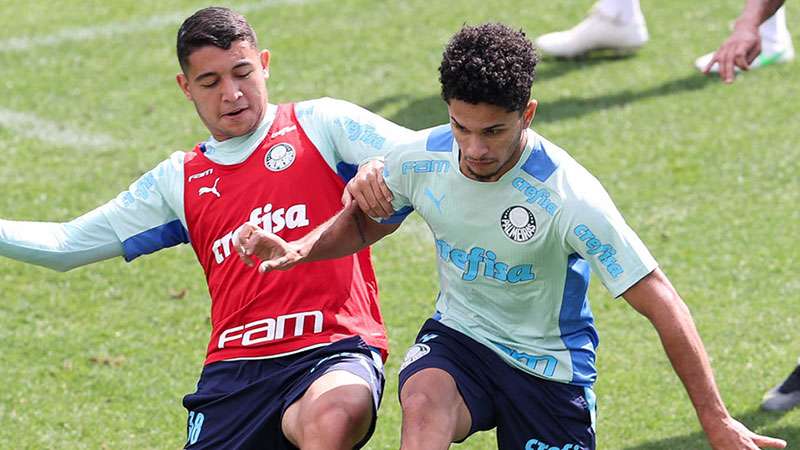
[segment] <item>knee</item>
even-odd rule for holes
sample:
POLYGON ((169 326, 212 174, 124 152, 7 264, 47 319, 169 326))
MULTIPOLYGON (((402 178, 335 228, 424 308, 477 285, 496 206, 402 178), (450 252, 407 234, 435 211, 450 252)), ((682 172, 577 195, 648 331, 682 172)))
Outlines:
POLYGON ((347 402, 341 401, 334 404, 330 404, 320 405, 311 420, 312 424, 317 427, 323 429, 333 429, 351 430, 359 427, 359 425, 366 422, 368 424, 372 417, 372 408, 369 402, 359 401, 361 402, 353 401, 347 402))
POLYGON ((301 419, 302 440, 308 442, 327 442, 326 448, 351 448, 365 436, 369 428, 373 414, 371 402, 352 399, 347 401, 327 402, 315 405, 312 411, 301 419))
POLYGON ((432 416, 436 416, 441 409, 441 407, 433 396, 427 392, 421 391, 416 391, 402 396, 402 411, 404 420, 413 423, 415 422, 426 423, 428 418, 432 416))
POLYGON ((429 436, 432 432, 447 442, 459 440, 466 436, 471 426, 471 417, 463 401, 456 391, 452 391, 447 389, 433 390, 424 389, 420 390, 415 389, 401 394, 403 422, 403 430, 408 439, 413 439, 413 436, 429 436))

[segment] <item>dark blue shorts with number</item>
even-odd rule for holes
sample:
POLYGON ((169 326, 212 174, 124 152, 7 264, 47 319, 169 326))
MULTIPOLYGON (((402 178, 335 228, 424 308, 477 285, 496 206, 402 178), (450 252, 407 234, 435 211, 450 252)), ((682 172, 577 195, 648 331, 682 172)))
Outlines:
POLYGON ((282 433, 281 422, 285 410, 302 396, 312 383, 324 374, 333 370, 345 370, 362 378, 371 386, 373 394, 373 421, 367 436, 356 448, 362 447, 373 433, 384 384, 383 366, 377 351, 368 347, 360 337, 352 337, 316 349, 293 355, 278 358, 254 360, 224 361, 209 364, 203 370, 195 393, 184 396, 183 405, 189 411, 186 449, 234 449, 238 450, 255 449, 296 449, 282 433))
POLYGON ((595 450, 595 436, 593 420, 595 408, 595 398, 591 388, 545 380, 512 367, 491 349, 463 334, 430 318, 423 326, 417 337, 416 343, 408 352, 399 374, 400 390, 411 376, 423 369, 438 368, 448 372, 454 379, 459 392, 471 414, 472 424, 468 436, 476 432, 496 428, 498 448, 502 450, 595 450))

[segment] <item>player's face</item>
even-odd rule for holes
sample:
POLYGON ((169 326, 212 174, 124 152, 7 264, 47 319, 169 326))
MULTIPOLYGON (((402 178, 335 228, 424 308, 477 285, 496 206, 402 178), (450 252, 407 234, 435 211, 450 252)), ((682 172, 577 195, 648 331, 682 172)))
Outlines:
POLYGON ((508 112, 505 108, 486 103, 473 104, 452 98, 448 105, 452 130, 460 150, 459 165, 461 172, 468 177, 478 181, 496 181, 516 164, 525 145, 527 135, 525 131, 531 123, 537 104, 535 100, 531 100, 523 111, 508 112))
POLYGON ((201 119, 214 138, 220 141, 233 137, 245 135, 255 130, 263 117, 267 102, 267 91, 265 82, 268 77, 269 52, 265 50, 261 53, 248 42, 243 40, 235 42, 226 50, 210 45, 202 47, 192 52, 188 59, 188 73, 181 73, 176 76, 179 85, 188 99, 193 102, 201 119))

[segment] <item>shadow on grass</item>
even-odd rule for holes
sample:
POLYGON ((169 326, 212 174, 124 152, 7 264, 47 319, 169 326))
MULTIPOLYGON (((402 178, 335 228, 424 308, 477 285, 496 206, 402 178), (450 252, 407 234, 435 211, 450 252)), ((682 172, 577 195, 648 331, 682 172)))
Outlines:
POLYGON ((642 90, 626 89, 603 95, 592 97, 584 97, 574 96, 561 98, 551 102, 544 102, 539 106, 535 120, 540 122, 551 122, 579 117, 594 112, 628 105, 637 102, 653 98, 666 97, 699 90, 718 82, 710 77, 693 73, 685 77, 671 80, 642 90))
POLYGON ((573 71, 585 69, 600 65, 612 64, 626 62, 634 56, 633 54, 624 55, 620 55, 612 53, 600 53, 596 52, 587 56, 573 59, 557 58, 546 56, 537 64, 536 73, 536 80, 552 80, 573 71))
MULTIPOLYGON (((667 81, 658 85, 639 90, 626 89, 603 95, 592 97, 573 96, 561 98, 551 102, 541 102, 533 123, 545 123, 580 117, 598 111, 619 107, 652 98, 664 97, 699 90, 718 81, 711 78, 693 73, 685 77, 667 81)), ((366 106, 370 111, 379 111, 386 106, 400 102, 408 103, 396 113, 388 118, 393 121, 409 128, 417 130, 449 122, 445 104, 438 94, 416 99, 403 95, 386 97, 366 106)))
MULTIPOLYGON (((738 416, 735 418, 752 430, 755 430, 759 434, 786 440, 790 449, 800 442, 800 425, 778 426, 773 424, 783 415, 779 413, 771 413, 755 409, 738 416)), ((704 432, 697 432, 691 434, 663 439, 638 445, 625 447, 624 450, 642 450, 705 449, 709 448, 704 432)))

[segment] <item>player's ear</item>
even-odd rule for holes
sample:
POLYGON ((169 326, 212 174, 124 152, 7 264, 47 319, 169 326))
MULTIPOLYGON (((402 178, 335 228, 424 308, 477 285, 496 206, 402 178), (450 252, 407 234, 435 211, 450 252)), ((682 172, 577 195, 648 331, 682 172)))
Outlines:
POLYGON ((262 64, 263 70, 263 74, 265 79, 269 79, 269 67, 270 55, 271 57, 269 50, 266 49, 261 51, 260 55, 260 60, 262 64))
POLYGON ((523 112, 524 128, 528 128, 533 120, 538 104, 537 100, 531 98, 528 103, 523 112))
POLYGON ((176 75, 176 80, 180 88, 188 100, 192 101, 193 99, 191 93, 189 89, 189 84, 188 79, 185 74, 181 72, 176 75))

